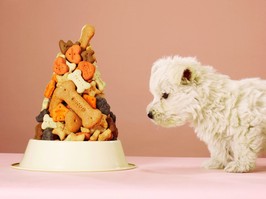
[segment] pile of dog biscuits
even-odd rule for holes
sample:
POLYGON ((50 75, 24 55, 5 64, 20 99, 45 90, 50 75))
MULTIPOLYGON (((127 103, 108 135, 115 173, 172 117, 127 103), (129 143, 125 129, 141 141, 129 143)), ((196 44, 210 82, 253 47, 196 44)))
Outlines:
POLYGON ((53 74, 50 81, 47 85, 44 94, 44 98, 40 114, 36 117, 37 125, 35 128, 35 139, 44 140, 79 141, 99 141, 116 140, 118 135, 118 131, 116 127, 116 117, 110 110, 110 106, 105 99, 104 94, 105 83, 101 78, 96 63, 96 59, 90 41, 94 34, 95 30, 91 25, 85 25, 82 29, 80 38, 78 42, 74 43, 70 40, 66 42, 60 39, 59 44, 60 52, 55 59, 53 67, 53 74))

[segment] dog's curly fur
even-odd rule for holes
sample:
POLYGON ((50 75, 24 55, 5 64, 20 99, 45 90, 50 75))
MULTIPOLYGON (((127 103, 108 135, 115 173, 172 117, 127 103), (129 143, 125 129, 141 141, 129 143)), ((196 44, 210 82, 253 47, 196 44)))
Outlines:
POLYGON ((248 172, 255 168, 255 164, 258 154, 263 148, 266 138, 266 81, 257 78, 238 80, 232 80, 227 76, 219 73, 209 66, 202 66, 195 58, 174 56, 160 59, 155 62, 152 68, 150 80, 150 90, 154 97, 153 101, 148 105, 147 110, 148 115, 155 123, 164 127, 173 127, 182 125, 188 122, 193 126, 198 137, 207 144, 211 156, 210 160, 206 162, 204 166, 211 169, 224 169, 228 172, 248 172))

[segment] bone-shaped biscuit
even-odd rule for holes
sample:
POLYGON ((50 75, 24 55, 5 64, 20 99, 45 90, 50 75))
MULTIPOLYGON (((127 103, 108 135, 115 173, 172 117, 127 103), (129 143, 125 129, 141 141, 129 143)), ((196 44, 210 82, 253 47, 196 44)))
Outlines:
POLYGON ((99 91, 96 85, 96 82, 95 81, 91 81, 90 83, 91 87, 83 92, 86 93, 89 95, 94 97, 96 95, 101 93, 100 89, 99 91))
POLYGON ((69 72, 71 73, 76 67, 76 64, 75 63, 71 63, 66 60, 66 63, 69 68, 69 72))
POLYGON ((97 141, 100 134, 101 133, 100 130, 95 130, 94 132, 90 137, 90 141, 97 141))
POLYGON ((79 93, 83 93, 84 91, 85 90, 90 88, 91 87, 90 83, 86 82, 82 77, 81 75, 81 71, 79 70, 75 70, 74 72, 68 75, 68 79, 72 80, 75 84, 77 87, 77 92, 79 93))
POLYGON ((67 130, 75 133, 76 131, 77 133, 78 129, 79 131, 82 124, 82 122, 78 115, 72 111, 68 111, 65 116, 65 127, 67 130))
POLYGON ((104 89, 106 85, 106 83, 102 80, 100 76, 101 76, 99 71, 97 69, 94 74, 93 80, 96 82, 98 89, 102 92, 104 89))
MULTIPOLYGON (((71 81, 65 81, 56 88, 53 95, 55 99, 54 100, 58 102, 58 99, 62 101, 62 100, 66 102, 71 109, 80 117, 82 121, 82 125, 86 128, 90 128, 97 124, 101 119, 102 115, 100 110, 96 109, 94 109, 79 95, 75 89, 75 84, 71 81)), ((52 97, 51 104, 53 105, 52 101, 54 101, 52 97)))
POLYGON ((48 98, 44 98, 42 103, 42 107, 41 110, 47 109, 49 104, 49 100, 51 99, 48 98))
POLYGON ((67 134, 68 135, 73 132, 67 131, 68 130, 64 129, 64 125, 62 126, 58 126, 57 128, 53 129, 52 133, 59 136, 60 140, 64 140, 67 134))
POLYGON ((83 27, 81 31, 81 35, 79 40, 81 48, 86 49, 86 48, 88 45, 91 39, 94 35, 95 31, 94 27, 88 24, 84 26, 83 27))
POLYGON ((100 136, 99 134, 98 141, 105 141, 113 139, 112 138, 112 134, 110 129, 105 130, 102 134, 101 132, 100 136))
POLYGON ((43 122, 41 126, 42 129, 51 128, 56 128, 57 126, 56 122, 54 122, 52 118, 47 114, 45 114, 43 120, 43 122))

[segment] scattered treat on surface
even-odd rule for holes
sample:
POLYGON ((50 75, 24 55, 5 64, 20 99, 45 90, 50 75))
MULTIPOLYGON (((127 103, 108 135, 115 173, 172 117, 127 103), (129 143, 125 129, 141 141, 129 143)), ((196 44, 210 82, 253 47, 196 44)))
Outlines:
POLYGON ((95 53, 90 44, 90 42, 96 30, 90 25, 85 25, 82 29, 79 41, 74 43, 70 39, 66 42, 62 40, 59 41, 59 51, 52 66, 52 77, 45 88, 43 101, 40 113, 35 117, 38 123, 35 128, 35 139, 46 140, 77 141, 101 141, 116 140, 118 135, 118 131, 115 123, 116 119, 115 115, 111 112, 110 106, 104 96, 104 89, 106 85, 102 79, 96 62, 95 53))

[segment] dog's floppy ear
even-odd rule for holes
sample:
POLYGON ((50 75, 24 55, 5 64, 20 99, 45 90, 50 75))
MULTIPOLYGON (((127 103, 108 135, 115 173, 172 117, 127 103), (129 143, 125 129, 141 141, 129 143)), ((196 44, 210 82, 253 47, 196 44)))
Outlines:
POLYGON ((181 84, 184 85, 188 85, 192 83, 195 79, 195 71, 192 69, 194 68, 188 67, 184 69, 183 72, 181 80, 181 84))

